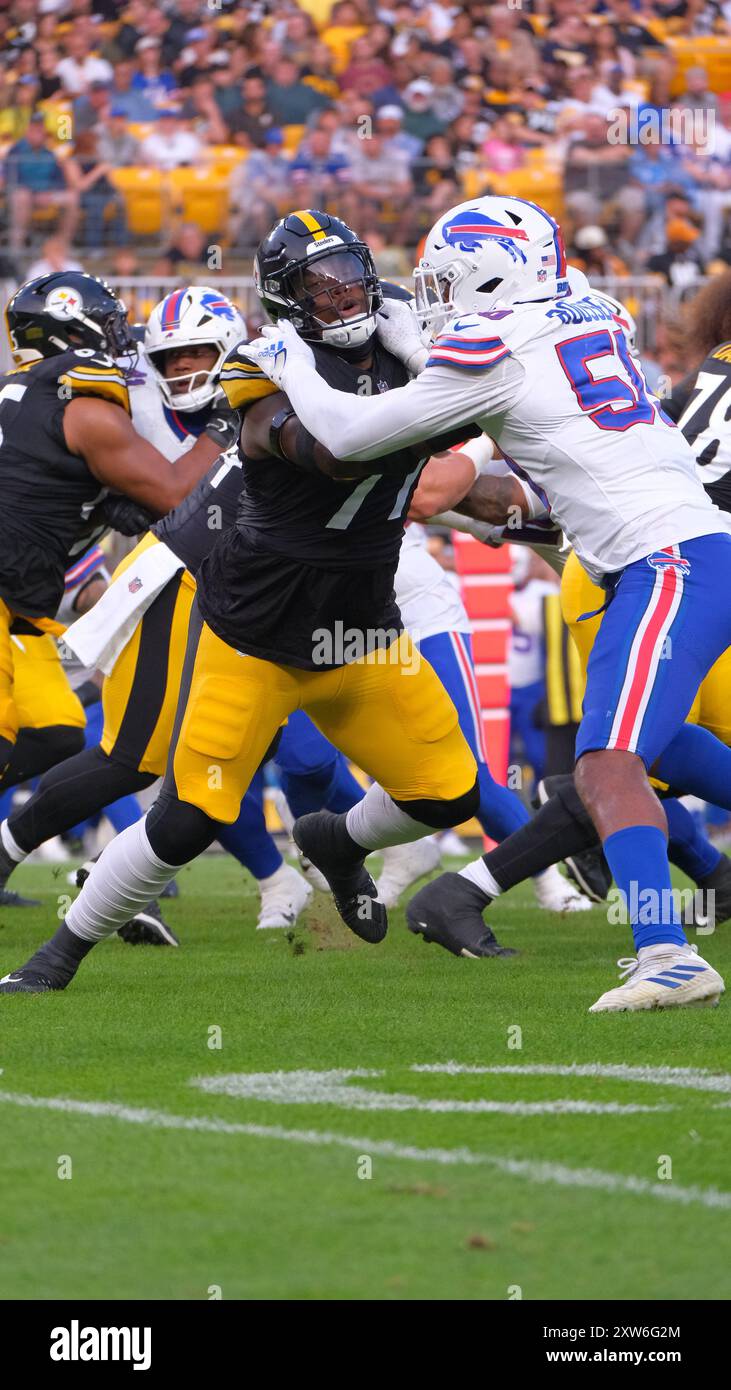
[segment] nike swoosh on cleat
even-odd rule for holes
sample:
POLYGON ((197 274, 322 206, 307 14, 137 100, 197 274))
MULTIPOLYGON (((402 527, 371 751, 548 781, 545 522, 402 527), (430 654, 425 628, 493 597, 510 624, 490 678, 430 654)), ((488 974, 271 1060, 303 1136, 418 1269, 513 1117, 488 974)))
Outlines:
POLYGON ((23 977, 21 976, 16 977, 10 974, 3 977, 0 981, 0 983, 15 982, 23 982, 23 977))

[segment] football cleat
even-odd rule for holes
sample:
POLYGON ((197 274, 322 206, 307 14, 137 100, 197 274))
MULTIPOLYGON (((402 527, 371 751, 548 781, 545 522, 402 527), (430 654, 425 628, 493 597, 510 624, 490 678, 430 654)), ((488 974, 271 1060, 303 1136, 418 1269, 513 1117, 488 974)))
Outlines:
POLYGON ((308 905, 313 895, 313 889, 291 865, 283 863, 277 871, 266 879, 259 881, 261 904, 256 930, 288 928, 294 925, 299 915, 308 905))
POLYGON ((119 929, 117 934, 129 945, 179 946, 180 942, 170 926, 164 920, 157 901, 152 901, 119 929))
POLYGON ((383 854, 383 869, 377 881, 379 898, 386 908, 395 907, 403 893, 423 876, 438 868, 441 861, 441 853, 439 845, 433 837, 429 836, 419 840, 387 848, 383 854))
POLYGON ((40 900, 25 898, 15 891, 4 888, 0 888, 0 908, 27 908, 38 907, 42 905, 40 900))
POLYGON ((639 949, 637 958, 620 959, 617 963, 624 983, 604 993, 588 1010, 592 1013, 646 1010, 697 1004, 711 1006, 716 1005, 725 988, 724 981, 718 972, 697 953, 697 945, 661 944, 639 949))
POLYGON ((356 858, 344 856, 336 841, 336 824, 340 823, 341 817, 327 810, 306 814, 295 821, 292 834, 295 844, 325 877, 341 918, 353 933, 370 944, 377 944, 385 938, 388 926, 387 910, 379 899, 377 887, 363 863, 365 852, 356 858))
POLYGON ((590 910, 592 904, 577 888, 560 873, 559 868, 555 865, 534 876, 532 881, 537 904, 543 909, 556 912, 566 913, 590 910))
MULTIPOLYGON (((600 902, 606 900, 613 881, 611 872, 600 844, 593 846, 563 859, 569 876, 583 894, 593 902, 600 902)), ((532 803, 535 807, 544 806, 555 792, 554 788, 567 780, 565 775, 548 776, 538 782, 535 796, 532 803)))
POLYGON ((731 917, 731 860, 724 854, 719 863, 711 873, 698 881, 698 888, 703 896, 702 906, 693 903, 693 923, 685 922, 686 926, 707 929, 721 924, 731 917))
POLYGON ((613 880, 605 855, 598 844, 595 848, 588 849, 567 857, 563 861, 570 877, 582 892, 593 902, 598 903, 606 900, 613 880))
POLYGON ((24 993, 35 994, 65 989, 67 981, 62 981, 42 972, 24 967, 16 971, 11 972, 0 979, 0 993, 5 994, 24 993))
POLYGON ((468 879, 458 873, 447 872, 425 886, 410 900, 406 910, 408 929, 414 933, 423 936, 425 942, 438 944, 454 955, 469 958, 518 955, 517 951, 501 946, 483 919, 482 913, 486 907, 485 894, 468 879))

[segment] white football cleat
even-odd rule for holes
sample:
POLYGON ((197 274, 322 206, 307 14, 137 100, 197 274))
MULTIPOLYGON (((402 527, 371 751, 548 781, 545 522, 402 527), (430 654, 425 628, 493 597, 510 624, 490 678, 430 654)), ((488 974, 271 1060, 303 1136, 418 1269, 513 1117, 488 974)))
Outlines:
POLYGON ((283 791, 279 788, 273 792, 273 799, 284 828, 291 841, 291 850, 296 856, 301 872, 313 889, 321 893, 330 894, 330 887, 324 876, 301 851, 292 838, 292 831, 295 819, 283 791))
POLYGON ((724 981, 718 972, 698 954, 696 944, 679 946, 673 943, 661 944, 639 949, 637 958, 620 959, 617 963, 621 970, 624 983, 604 993, 590 1008, 589 1012, 615 1012, 674 1007, 691 1004, 716 1005, 725 989, 724 981))
POLYGON ((532 878, 535 896, 539 907, 546 910, 563 913, 591 910, 593 903, 568 879, 563 876, 555 864, 532 878))
POLYGON ((378 897, 386 908, 395 907, 402 894, 421 877, 439 867, 441 860, 440 848, 435 839, 430 836, 419 840, 386 848, 383 852, 383 869, 377 881, 378 897))
POLYGON ((309 904, 313 892, 312 888, 291 865, 283 863, 277 871, 267 878, 259 881, 261 903, 257 929, 265 929, 286 928, 294 926, 299 915, 309 904))

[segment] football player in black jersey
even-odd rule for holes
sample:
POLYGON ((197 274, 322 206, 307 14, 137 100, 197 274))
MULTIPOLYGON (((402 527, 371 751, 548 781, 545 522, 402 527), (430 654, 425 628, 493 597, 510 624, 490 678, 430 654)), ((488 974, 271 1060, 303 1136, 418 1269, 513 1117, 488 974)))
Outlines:
MULTIPOLYGON (((220 823, 233 823, 250 779, 287 714, 303 707, 330 740, 377 780, 349 815, 348 830, 320 849, 317 857, 345 923, 366 941, 379 942, 386 933, 386 915, 362 861, 372 849, 462 822, 473 814, 478 800, 476 763, 458 727, 456 711, 433 671, 404 634, 392 591, 405 517, 425 461, 457 439, 431 441, 390 460, 388 476, 372 472, 374 465, 341 465, 300 427, 285 399, 234 350, 221 373, 230 406, 247 410, 241 441, 244 481, 236 524, 223 535, 199 570, 174 738, 163 792, 145 820, 109 844, 57 934, 22 968, 0 982, 0 992, 39 992, 66 987, 86 952, 128 918, 135 905, 154 897, 176 872, 216 838, 220 823)), ((352 393, 389 390, 409 379, 403 364, 382 347, 377 334, 382 297, 372 255, 347 226, 325 214, 304 210, 282 220, 262 245, 255 261, 258 289, 271 315, 289 317, 309 335, 322 375, 352 393)))
POLYGON ((6 308, 6 322, 16 368, 0 376, 0 485, 4 502, 0 514, 0 770, 9 760, 19 727, 14 703, 10 633, 18 628, 57 633, 61 630, 53 618, 63 594, 65 570, 112 524, 128 531, 131 511, 133 531, 140 529, 138 504, 154 516, 164 515, 186 495, 220 452, 221 438, 204 435, 175 466, 135 432, 130 419, 124 360, 136 361, 137 347, 128 325, 124 305, 103 281, 81 272, 55 272, 22 285, 6 308))

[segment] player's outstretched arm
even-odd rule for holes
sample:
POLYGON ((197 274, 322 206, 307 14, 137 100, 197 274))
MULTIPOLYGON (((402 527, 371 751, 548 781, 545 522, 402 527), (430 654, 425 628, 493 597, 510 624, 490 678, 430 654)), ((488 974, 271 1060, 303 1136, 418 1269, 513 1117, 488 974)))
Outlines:
POLYGON ((301 423, 332 453, 342 459, 368 460, 428 440, 470 423, 503 412, 523 386, 523 371, 508 355, 487 371, 462 371, 438 362, 406 385, 377 396, 361 397, 334 390, 318 376, 311 352, 287 321, 282 322, 239 350, 286 393, 301 423))
POLYGON ((135 500, 156 516, 162 516, 179 504, 203 476, 221 450, 220 442, 202 434, 190 451, 179 458, 174 465, 136 432, 127 413, 114 403, 87 397, 78 397, 69 403, 64 413, 64 433, 69 450, 83 458, 91 472, 103 484, 135 500))
POLYGON ((336 457, 305 429, 292 408, 287 396, 282 391, 264 398, 247 409, 241 433, 241 446, 246 457, 253 460, 280 457, 306 471, 319 471, 334 479, 353 479, 367 476, 373 469, 353 462, 345 463, 336 457))

